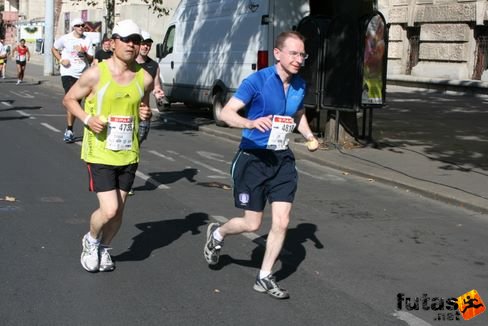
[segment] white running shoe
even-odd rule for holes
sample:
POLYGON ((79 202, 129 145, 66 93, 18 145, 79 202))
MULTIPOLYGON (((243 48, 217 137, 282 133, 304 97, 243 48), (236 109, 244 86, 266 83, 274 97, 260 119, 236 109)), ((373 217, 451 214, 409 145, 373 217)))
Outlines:
POLYGON ((100 255, 100 260, 99 271, 102 272, 109 272, 114 270, 115 269, 115 265, 111 258, 109 251, 109 250, 113 249, 111 248, 102 245, 99 249, 100 255))
POLYGON ((82 247, 83 249, 81 255, 80 261, 83 268, 89 272, 95 272, 99 271, 99 245, 90 243, 87 237, 88 235, 87 233, 82 240, 82 247))

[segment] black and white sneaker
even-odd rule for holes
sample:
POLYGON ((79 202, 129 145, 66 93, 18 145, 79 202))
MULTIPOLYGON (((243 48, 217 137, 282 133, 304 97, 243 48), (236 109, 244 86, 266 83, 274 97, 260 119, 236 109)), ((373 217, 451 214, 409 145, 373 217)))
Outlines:
POLYGON ((210 223, 207 229, 207 238, 204 249, 204 257, 209 265, 215 265, 219 262, 220 251, 223 245, 223 241, 218 241, 213 237, 213 233, 220 225, 217 223, 210 223))
POLYGON ((280 288, 276 282, 274 277, 271 274, 261 280, 258 274, 256 281, 253 287, 254 290, 261 293, 266 293, 273 297, 277 299, 285 299, 289 298, 289 293, 284 289, 280 288))

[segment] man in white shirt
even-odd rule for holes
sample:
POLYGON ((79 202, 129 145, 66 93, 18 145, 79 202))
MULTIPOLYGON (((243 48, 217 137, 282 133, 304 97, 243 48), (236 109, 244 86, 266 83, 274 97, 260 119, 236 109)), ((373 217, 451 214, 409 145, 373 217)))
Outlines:
MULTIPOLYGON (((71 21, 72 32, 64 35, 55 41, 52 50, 53 55, 60 62, 60 71, 62 84, 66 94, 80 77, 83 71, 89 67, 94 55, 94 51, 91 40, 84 34, 84 29, 85 25, 83 20, 78 17, 71 21)), ((73 143, 75 139, 73 131, 73 125, 76 118, 67 110, 67 126, 65 131, 63 140, 67 143, 73 143)))
POLYGON ((8 56, 6 47, 4 44, 4 39, 0 39, 0 77, 4 79, 5 79, 4 66, 4 65, 6 62, 8 56))

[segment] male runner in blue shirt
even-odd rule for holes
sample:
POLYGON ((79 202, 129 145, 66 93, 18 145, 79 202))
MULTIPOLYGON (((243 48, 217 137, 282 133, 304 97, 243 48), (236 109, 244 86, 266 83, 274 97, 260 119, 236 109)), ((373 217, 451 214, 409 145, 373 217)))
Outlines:
POLYGON ((272 275, 272 268, 283 246, 297 185, 297 174, 294 155, 288 147, 288 138, 296 125, 299 131, 308 141, 309 151, 318 149, 318 142, 311 131, 306 118, 303 103, 306 82, 297 74, 308 56, 304 51, 304 37, 297 32, 283 32, 278 37, 273 51, 277 64, 261 70, 246 78, 221 112, 220 119, 230 126, 243 129, 241 143, 232 164, 232 176, 234 183, 234 193, 235 207, 244 209, 244 216, 232 218, 224 224, 212 223, 208 226, 206 243, 204 249, 204 256, 208 264, 213 265, 217 264, 225 236, 257 231, 262 221, 264 208, 267 200, 271 203, 272 225, 267 238, 266 249, 261 268, 254 285, 256 291, 268 294, 275 298, 284 299, 290 297, 287 291, 278 286, 272 275), (238 112, 245 107, 246 112, 245 117, 240 116, 238 112))

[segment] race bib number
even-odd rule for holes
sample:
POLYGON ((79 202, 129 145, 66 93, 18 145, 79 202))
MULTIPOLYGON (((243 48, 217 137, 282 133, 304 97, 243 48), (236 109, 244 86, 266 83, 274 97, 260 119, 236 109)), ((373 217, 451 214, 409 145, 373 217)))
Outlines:
POLYGON ((129 150, 132 148, 133 128, 134 128, 133 117, 127 116, 109 116, 108 120, 107 131, 107 135, 106 148, 112 150, 129 150))
POLYGON ((267 149, 276 150, 284 150, 288 148, 289 136, 293 131, 296 125, 292 117, 286 116, 275 115, 272 119, 272 127, 269 139, 268 138, 267 149))
POLYGON ((18 55, 17 60, 22 62, 26 61, 26 56, 24 55, 18 55))

